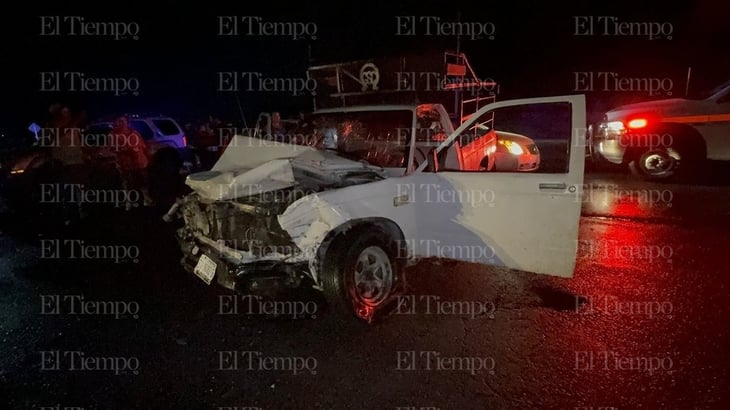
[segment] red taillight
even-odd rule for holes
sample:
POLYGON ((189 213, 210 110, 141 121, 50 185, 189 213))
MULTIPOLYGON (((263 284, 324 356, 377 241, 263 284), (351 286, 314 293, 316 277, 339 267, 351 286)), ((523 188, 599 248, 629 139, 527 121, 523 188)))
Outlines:
POLYGON ((647 119, 643 118, 636 118, 629 121, 628 120, 627 126, 628 128, 635 129, 646 127, 648 123, 647 119))
POLYGON ((182 136, 183 147, 187 147, 188 144, 187 139, 185 135, 182 136))

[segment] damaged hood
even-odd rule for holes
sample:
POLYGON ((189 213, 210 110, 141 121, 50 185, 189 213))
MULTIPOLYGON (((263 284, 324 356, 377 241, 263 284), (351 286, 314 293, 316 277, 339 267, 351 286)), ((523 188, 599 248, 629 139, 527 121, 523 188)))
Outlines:
POLYGON ((343 158, 333 151, 319 150, 311 147, 277 142, 242 136, 235 136, 220 158, 210 171, 192 174, 187 177, 186 184, 201 196, 211 200, 228 200, 291 187, 297 184, 302 175, 317 179, 324 183, 336 183, 340 176, 355 172, 381 173, 382 169, 368 164, 343 158))
POLYGON ((356 161, 341 157, 336 151, 328 150, 314 150, 303 153, 296 157, 291 159, 291 163, 295 168, 303 170, 308 170, 312 172, 345 173, 356 171, 382 171, 382 168, 371 165, 364 161, 356 161))

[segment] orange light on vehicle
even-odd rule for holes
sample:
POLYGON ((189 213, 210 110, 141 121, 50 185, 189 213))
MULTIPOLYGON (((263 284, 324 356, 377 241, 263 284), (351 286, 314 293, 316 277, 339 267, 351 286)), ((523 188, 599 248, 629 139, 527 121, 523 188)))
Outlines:
POLYGON ((648 123, 648 121, 644 118, 636 118, 631 120, 627 123, 627 127, 632 129, 636 129, 646 127, 648 123))
POLYGON ((187 147, 188 143, 187 139, 185 135, 182 136, 183 147, 187 147))
POLYGON ((509 140, 499 140, 499 143, 503 145, 511 154, 516 155, 521 155, 525 152, 524 151, 521 146, 517 143, 513 141, 509 140))

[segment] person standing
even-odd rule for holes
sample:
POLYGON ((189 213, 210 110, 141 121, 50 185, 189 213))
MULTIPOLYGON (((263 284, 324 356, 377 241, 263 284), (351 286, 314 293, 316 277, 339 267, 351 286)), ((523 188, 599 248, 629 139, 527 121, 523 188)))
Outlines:
POLYGON ((217 154, 220 144, 220 137, 216 135, 218 122, 214 121, 213 116, 209 116, 208 120, 199 126, 195 139, 195 145, 200 164, 202 169, 207 170, 211 169, 217 159, 217 154))
POLYGON ((132 191, 141 192, 143 196, 144 206, 152 206, 152 201, 148 189, 147 168, 149 161, 147 155, 147 148, 144 141, 138 132, 129 126, 129 122, 126 116, 120 116, 115 120, 113 128, 110 133, 110 139, 115 153, 116 165, 121 177, 123 189, 127 190, 125 208, 128 212, 134 205, 130 198, 132 191))
POLYGON ((51 107, 52 119, 49 125, 52 137, 50 142, 51 148, 51 157, 60 167, 58 178, 62 185, 63 198, 61 198, 65 224, 70 225, 73 219, 83 218, 84 214, 81 192, 88 181, 88 171, 83 152, 82 133, 80 118, 75 118, 69 107, 58 104, 51 107))
POLYGON ((284 125, 279 112, 273 112, 271 116, 271 132, 273 140, 280 142, 290 143, 290 137, 284 125))

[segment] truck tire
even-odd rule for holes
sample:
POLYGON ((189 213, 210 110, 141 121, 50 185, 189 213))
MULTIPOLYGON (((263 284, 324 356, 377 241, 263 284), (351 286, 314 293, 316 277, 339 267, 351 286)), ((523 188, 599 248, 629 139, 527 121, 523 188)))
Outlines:
POLYGON ((641 150, 629 164, 629 168, 633 174, 650 181, 692 182, 703 177, 707 169, 707 161, 704 154, 697 151, 686 148, 675 147, 663 148, 656 147, 641 150))
POLYGON ((632 173, 648 180, 669 180, 677 177, 678 172, 683 160, 681 152, 671 148, 648 148, 641 151, 634 160, 630 162, 629 166, 632 173))
POLYGON ((369 226, 354 229, 336 239, 325 255, 322 265, 321 283, 323 292, 331 311, 338 316, 355 316, 369 323, 373 323, 377 315, 395 299, 403 274, 403 264, 397 256, 397 245, 393 238, 376 228, 369 226))
POLYGON ((665 135, 672 136, 670 143, 632 148, 629 159, 629 168, 632 173, 650 181, 691 181, 697 179, 703 172, 707 164, 705 143, 702 137, 693 130, 686 127, 669 125, 656 131, 655 135, 665 135))

